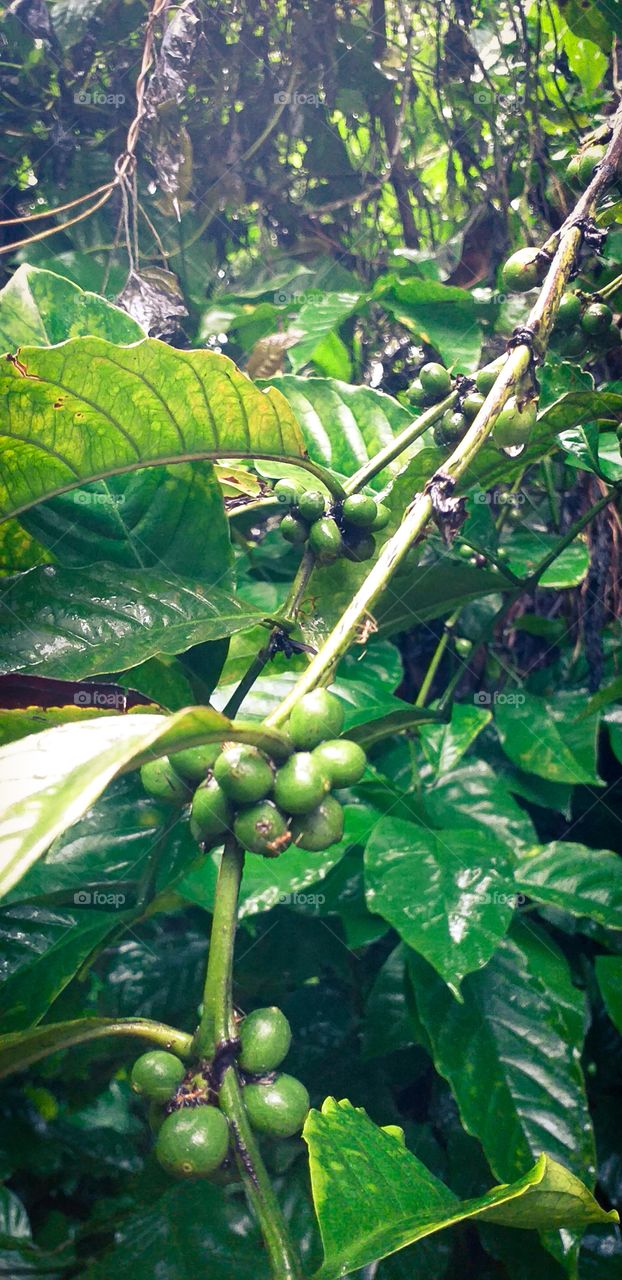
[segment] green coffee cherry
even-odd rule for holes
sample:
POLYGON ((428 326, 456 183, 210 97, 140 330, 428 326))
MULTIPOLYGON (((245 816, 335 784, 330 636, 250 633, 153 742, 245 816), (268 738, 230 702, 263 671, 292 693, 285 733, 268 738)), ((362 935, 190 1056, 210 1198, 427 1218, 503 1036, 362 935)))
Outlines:
POLYGON ((239 813, 234 822, 234 833, 239 843, 248 851, 266 857, 277 857, 291 842, 291 835, 285 817, 272 801, 265 800, 239 813))
POLYGON ((603 145, 593 144, 580 151, 578 156, 577 173, 578 184, 582 187, 587 186, 594 176, 594 170, 597 164, 600 164, 605 154, 607 148, 603 145))
POLYGON ((250 804, 262 799, 269 794, 273 785, 273 770, 268 760, 258 748, 244 743, 230 743, 224 747, 214 764, 214 777, 226 795, 237 803, 250 804))
POLYGON ((613 317, 612 311, 606 304, 600 303, 593 303, 586 308, 581 319, 581 326, 590 337, 601 335, 608 331, 611 325, 613 317))
POLYGON ((502 277, 505 288, 512 292, 524 292, 533 288, 542 281, 545 271, 545 265, 540 257, 540 250, 527 247, 518 250, 507 260, 502 270, 502 277))
POLYGON ((322 563, 329 563, 340 556, 343 551, 343 540, 337 524, 332 517, 325 516, 320 518, 311 525, 309 536, 309 545, 322 563))
POLYGON ((233 819, 233 810, 228 798, 216 780, 212 777, 198 787, 193 796, 190 817, 190 828, 192 836, 198 843, 210 846, 232 829, 233 819))
POLYGON ((565 357, 579 357, 585 353, 588 343, 587 337, 582 327, 577 326, 562 335, 561 339, 558 344, 558 351, 565 357))
POLYGON ((385 528, 388 524, 391 518, 391 512, 388 506, 380 502, 377 502, 377 513, 373 523, 371 526, 371 532, 376 532, 385 528))
POLYGON ((296 506, 304 490, 302 485, 299 481, 289 478, 283 478, 278 480, 274 487, 274 493, 280 503, 290 506, 296 506))
POLYGON ((567 292, 561 298, 555 324, 555 328, 560 331, 567 331, 571 329, 581 321, 581 303, 576 293, 571 292, 567 292))
POLYGON ((213 1106, 205 1105, 194 1108, 172 1112, 166 1117, 158 1133, 155 1146, 156 1157, 165 1171, 181 1176, 207 1176, 221 1165, 227 1154, 229 1143, 229 1131, 226 1119, 222 1112, 213 1106))
POLYGON ((288 725, 288 733, 294 747, 298 749, 311 750, 326 738, 333 738, 339 735, 343 726, 344 712, 340 700, 322 687, 303 695, 293 708, 288 725))
POLYGON ((298 504, 298 509, 301 516, 306 520, 313 522, 325 514, 325 497, 320 491, 310 490, 301 495, 298 504))
POLYGON ((239 1029, 241 1045, 238 1061, 241 1069, 250 1074, 259 1075, 274 1071, 282 1062, 289 1050, 291 1042, 291 1030, 289 1022, 281 1010, 275 1007, 256 1009, 245 1017, 239 1029))
POLYGON ((340 738, 323 741, 313 752, 313 757, 317 760, 327 776, 332 787, 339 788, 353 785, 361 779, 364 773, 367 761, 365 753, 358 744, 347 739, 340 738))
POLYGON ((485 402, 485 397, 481 392, 476 391, 467 393, 462 402, 462 412, 469 423, 474 420, 485 402))
POLYGON ((377 505, 373 497, 358 493, 347 497, 343 503, 342 510, 343 517, 346 523, 357 528, 368 529, 372 527, 378 511, 377 505))
POLYGON ((375 539, 370 534, 357 538, 356 542, 350 544, 346 544, 344 548, 344 554, 350 560, 357 563, 361 563, 373 558, 376 548, 375 539))
POLYGON ((526 443, 536 422, 537 414, 536 402, 532 400, 527 401, 519 408, 516 397, 512 396, 508 400, 498 416, 493 429, 493 441, 500 448, 515 447, 526 443))
POLYGON ((153 1050, 147 1052, 137 1059, 133 1066, 130 1079, 131 1087, 133 1091, 156 1103, 165 1103, 175 1091, 185 1075, 185 1067, 181 1060, 175 1055, 167 1051, 153 1050))
POLYGON ((430 402, 436 402, 448 395, 451 390, 451 376, 444 366, 436 362, 428 362, 419 370, 419 379, 424 392, 430 402))
POLYGON ((171 765, 180 776, 188 781, 197 783, 206 778, 208 771, 212 769, 214 763, 221 749, 221 743, 211 743, 187 749, 175 753, 171 758, 171 765))
POLYGON ((447 410, 443 415, 441 422, 435 426, 433 436, 436 444, 443 447, 454 443, 462 437, 467 429, 468 423, 464 414, 456 410, 447 410))
POLYGON ((276 803, 286 814, 307 814, 318 805, 330 788, 329 778, 322 768, 321 763, 315 756, 307 752, 297 752, 289 758, 277 772, 274 785, 274 798, 276 803))
POLYGON ((319 852, 340 841, 343 835, 344 823, 343 808, 335 798, 329 794, 316 808, 306 815, 293 819, 291 826, 291 834, 294 844, 301 849, 312 852, 319 852))
POLYGON ((250 1083, 243 1089, 243 1097, 249 1120, 253 1128, 259 1132, 285 1138, 290 1137, 301 1130, 309 1109, 309 1095, 303 1084, 293 1077, 282 1073, 272 1083, 250 1083))
POLYGON ((412 405, 423 408, 428 403, 428 399, 419 378, 415 378, 407 392, 407 397, 412 405))
POLYGON ((307 524, 295 514, 288 512, 283 518, 280 525, 280 531, 285 540, 292 545, 302 545, 307 541, 309 530, 307 524))
POLYGON ((167 757, 162 757, 144 764, 140 770, 141 782, 146 793, 153 797, 174 805, 180 805, 189 800, 191 792, 188 786, 172 766, 167 757))
POLYGON ((475 373, 475 379, 478 392, 486 396, 492 389, 500 372, 500 368, 495 369, 488 367, 484 367, 475 373))

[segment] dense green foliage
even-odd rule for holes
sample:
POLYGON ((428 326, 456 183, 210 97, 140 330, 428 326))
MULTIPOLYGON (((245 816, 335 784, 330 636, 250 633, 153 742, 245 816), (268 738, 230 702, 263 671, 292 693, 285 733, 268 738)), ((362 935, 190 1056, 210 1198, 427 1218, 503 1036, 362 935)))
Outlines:
POLYGON ((622 1132, 622 693, 619 634, 622 455, 622 180, 618 9, 602 3, 364 3, 190 0, 178 7, 127 0, 17 0, 4 15, 0 81, 4 121, 0 397, 0 945, 3 981, 0 991, 0 1274, 63 1280, 300 1280, 372 1280, 617 1280, 621 1272, 622 1132))

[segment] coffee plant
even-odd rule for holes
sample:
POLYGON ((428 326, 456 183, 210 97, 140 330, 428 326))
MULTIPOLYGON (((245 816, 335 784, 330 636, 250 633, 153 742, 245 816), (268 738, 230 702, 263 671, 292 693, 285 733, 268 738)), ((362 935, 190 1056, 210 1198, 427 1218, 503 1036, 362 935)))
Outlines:
POLYGON ((622 679, 619 642, 622 457, 622 119, 618 12, 603 4, 311 3, 103 0, 16 0, 4 14, 0 64, 4 187, 0 239, 0 618, 0 1078, 0 1276, 61 1280, 340 1280, 616 1280, 622 1273, 622 679))

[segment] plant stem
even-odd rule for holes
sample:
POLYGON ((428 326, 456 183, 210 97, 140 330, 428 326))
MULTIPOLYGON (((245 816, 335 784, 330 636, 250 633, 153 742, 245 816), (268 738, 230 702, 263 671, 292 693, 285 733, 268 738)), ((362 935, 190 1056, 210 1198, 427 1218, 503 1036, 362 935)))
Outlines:
POLYGON ((453 406, 458 396, 453 392, 443 400, 432 406, 406 427, 390 442, 361 468, 345 481, 343 487, 345 493, 351 494, 360 490, 376 475, 399 456, 402 452, 418 439, 426 430, 440 419, 445 411, 453 406))
POLYGON ((445 624, 443 631, 434 651, 415 701, 415 706, 424 707, 432 684, 450 638, 451 626, 458 617, 459 611, 456 611, 445 624))
POLYGON ((413 544, 422 534, 434 511, 432 494, 436 485, 452 488, 467 470, 486 440, 500 411, 514 389, 530 368, 533 350, 536 356, 544 355, 563 292, 570 276, 583 236, 580 220, 591 216, 597 199, 605 188, 613 181, 622 152, 622 104, 613 120, 613 135, 605 156, 588 187, 557 235, 557 248, 539 295, 528 317, 526 327, 533 336, 530 343, 518 343, 509 353, 488 396, 468 431, 447 460, 406 512, 401 526, 385 545, 369 574, 328 637, 321 651, 312 661, 283 702, 265 721, 266 725, 276 726, 284 722, 301 696, 329 680, 336 665, 354 639, 361 621, 370 613, 391 577, 413 544))
MULTIPOLYGON (((226 1045, 235 1035, 235 1023, 232 1001, 232 976, 239 893, 245 854, 233 836, 229 836, 224 845, 216 890, 201 1022, 195 1037, 194 1048, 198 1056, 213 1057, 219 1046, 226 1045)), ((229 1123, 233 1138, 237 1161, 247 1197, 258 1219, 269 1257, 273 1280, 301 1280, 301 1268, 248 1120, 236 1068, 230 1063, 224 1070, 219 1092, 219 1104, 229 1123)))

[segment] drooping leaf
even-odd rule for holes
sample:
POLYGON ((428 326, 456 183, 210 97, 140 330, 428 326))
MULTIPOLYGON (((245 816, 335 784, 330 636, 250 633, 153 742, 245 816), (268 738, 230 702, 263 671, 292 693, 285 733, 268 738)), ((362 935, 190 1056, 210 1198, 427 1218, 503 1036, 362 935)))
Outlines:
POLYGON ((508 583, 501 576, 490 571, 447 560, 405 568, 396 575, 378 603, 374 611, 380 635, 389 637, 423 622, 428 622, 485 595, 508 589, 508 583))
POLYGON ((7 584, 0 606, 3 641, 0 651, 0 674, 16 672, 73 680, 134 666, 158 654, 176 655, 199 643, 220 639, 261 620, 260 612, 215 586, 208 587, 157 569, 126 570, 121 577, 113 566, 100 565, 90 571, 50 566, 34 569, 7 584))
POLYGON ((398 818, 386 816, 374 827, 365 849, 366 892, 369 909, 386 918, 408 945, 424 956, 457 995, 464 975, 487 964, 511 921, 514 903, 511 872, 506 850, 489 835, 485 846, 478 831, 453 826, 442 832, 433 832, 398 818))
POLYGON ((51 346, 71 338, 91 335, 107 339, 111 342, 129 344, 141 340, 145 335, 143 328, 123 310, 99 295, 83 290, 67 278, 24 262, 0 292, 0 346, 3 352, 15 352, 24 345, 51 346))
POLYGON ((263 456, 304 457, 304 448, 297 424, 286 401, 276 391, 260 392, 227 358, 208 351, 178 351, 150 338, 129 347, 120 347, 97 338, 79 338, 52 349, 23 348, 18 363, 6 362, 0 376, 0 401, 3 407, 3 434, 7 441, 0 473, 0 513, 10 515, 81 483, 149 464, 228 456, 263 456))
POLYGON ((337 1280, 425 1236, 472 1217, 518 1227, 553 1225, 582 1227, 591 1222, 615 1222, 618 1214, 606 1214, 579 1180, 553 1160, 542 1154, 533 1168, 512 1184, 495 1187, 477 1199, 461 1201, 394 1137, 372 1123, 364 1113, 345 1101, 328 1098, 320 1111, 311 1110, 303 1134, 309 1146, 312 1187, 325 1255, 316 1280, 337 1280))
POLYGON ((286 742, 277 731, 265 731, 255 725, 234 724, 216 711, 201 707, 184 710, 170 717, 150 715, 107 716, 77 724, 67 724, 32 735, 0 749, 0 893, 6 893, 59 835, 81 817, 117 774, 140 765, 147 760, 189 746, 231 738, 257 742, 276 758, 289 754, 286 742))
POLYGON ((511 1179, 540 1151, 591 1178, 594 1172, 593 1136, 580 1060, 585 1027, 585 997, 573 986, 567 963, 552 941, 530 925, 515 925, 484 969, 465 978, 462 988, 464 1003, 460 1005, 428 965, 412 952, 408 958, 418 1012, 430 1038, 437 1070, 447 1079, 458 1104, 463 1125, 468 1132, 478 1137, 496 1177, 511 1179))
POLYGON ((592 849, 574 842, 556 841, 532 851, 529 856, 520 860, 515 871, 516 887, 538 902, 556 906, 577 916, 585 916, 611 928, 622 929, 622 858, 612 851, 592 849))

